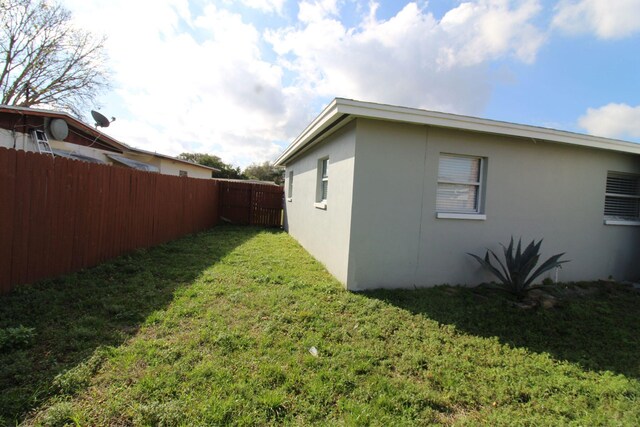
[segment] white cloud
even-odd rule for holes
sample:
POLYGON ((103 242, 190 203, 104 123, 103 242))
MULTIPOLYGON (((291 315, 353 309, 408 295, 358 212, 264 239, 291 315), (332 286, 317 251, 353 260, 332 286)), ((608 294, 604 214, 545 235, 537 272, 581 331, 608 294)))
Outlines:
POLYGON ((304 0, 299 3, 299 8, 298 19, 302 22, 310 23, 311 22, 318 22, 331 16, 337 16, 339 12, 338 7, 337 0, 316 0, 312 1, 304 0))
POLYGON ((578 34, 592 32, 602 39, 614 39, 629 36, 640 31, 640 0, 563 0, 556 6, 556 14, 553 20, 553 26, 571 34, 578 34))
POLYGON ((282 66, 298 76, 298 84, 319 95, 329 97, 337 96, 465 113, 479 113, 487 102, 491 89, 486 63, 497 58, 512 57, 530 63, 545 38, 529 21, 541 10, 536 0, 513 2, 506 0, 481 0, 462 4, 448 13, 439 21, 412 1, 389 20, 377 20, 375 16, 376 3, 371 4, 369 14, 358 27, 348 28, 330 13, 320 13, 304 21, 304 25, 267 32, 266 37, 280 57, 282 66))
POLYGON ((271 13, 275 12, 278 13, 282 13, 285 0, 238 0, 238 2, 243 4, 248 7, 259 10, 264 12, 271 13))
MULTIPOLYGON (((114 0, 107 5, 96 0, 94 5, 84 1, 72 10, 78 21, 96 31, 102 30, 109 35, 107 46, 114 75, 115 90, 130 118, 120 118, 109 130, 110 134, 128 144, 144 149, 175 155, 185 151, 212 153, 233 164, 245 166, 252 162, 274 159, 282 147, 273 141, 284 141, 291 137, 291 126, 296 120, 303 120, 294 101, 300 97, 300 93, 282 87, 282 68, 263 59, 259 47, 261 36, 254 26, 243 21, 240 15, 208 4, 199 16, 191 16, 187 3, 180 0, 153 1, 152 16, 143 14, 149 5, 140 6, 125 0, 114 0), (119 12, 127 8, 131 9, 127 15, 119 12)), ((105 112, 115 107, 106 105, 105 112)))
POLYGON ((635 107, 620 103, 611 103, 599 108, 589 108, 584 116, 579 118, 579 124, 582 128, 586 129, 589 134, 613 138, 640 138, 640 105, 635 107))
POLYGON ((444 15, 439 26, 446 35, 446 42, 448 46, 444 48, 440 60, 449 65, 457 63, 466 64, 474 64, 501 57, 505 55, 511 55, 526 63, 532 63, 535 59, 537 52, 544 41, 544 36, 530 21, 540 12, 541 8, 537 0, 520 1, 513 8, 511 0, 493 0, 464 3, 444 15))
POLYGON ((357 9, 361 20, 347 26, 341 17, 343 5, 354 6, 344 0, 304 0, 299 3, 298 20, 289 26, 260 33, 255 26, 230 8, 240 3, 261 10, 281 13, 285 0, 231 0, 205 3, 201 8, 191 8, 188 0, 110 0, 65 0, 78 22, 95 32, 108 34, 107 48, 114 74, 114 95, 109 100, 117 105, 104 105, 104 114, 118 116, 118 121, 108 129, 111 135, 133 146, 174 155, 185 151, 211 153, 239 166, 276 157, 285 141, 291 140, 316 114, 320 105, 337 96, 471 114, 480 114, 490 97, 494 75, 486 64, 505 57, 531 63, 545 38, 530 22, 540 10, 537 0, 479 0, 461 4, 439 20, 413 2, 408 3, 393 17, 381 21, 376 16, 377 3, 371 2, 368 10, 357 9))

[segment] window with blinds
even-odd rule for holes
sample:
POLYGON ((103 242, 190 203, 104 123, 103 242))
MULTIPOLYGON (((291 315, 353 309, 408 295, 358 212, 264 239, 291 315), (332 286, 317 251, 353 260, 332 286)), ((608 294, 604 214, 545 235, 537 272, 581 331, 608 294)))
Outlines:
POLYGON ((483 163, 482 158, 447 154, 441 154, 439 160, 436 212, 465 213, 480 213, 480 198, 481 192, 482 170, 483 163))
POLYGON ((611 219, 630 220, 637 221, 640 217, 640 176, 615 172, 609 172, 607 175, 604 216, 611 219))
POLYGON ((293 183, 294 175, 293 171, 289 171, 288 188, 288 196, 287 196, 290 200, 293 196, 293 183))

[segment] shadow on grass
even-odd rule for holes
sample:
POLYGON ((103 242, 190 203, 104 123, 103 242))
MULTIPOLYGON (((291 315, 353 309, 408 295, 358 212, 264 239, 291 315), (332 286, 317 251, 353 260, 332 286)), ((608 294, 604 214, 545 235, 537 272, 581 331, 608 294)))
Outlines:
POLYGON ((381 300, 416 314, 422 315, 441 323, 454 325, 459 331, 483 337, 497 337, 502 342, 514 347, 523 347, 535 352, 546 352, 556 359, 578 363, 585 369, 595 371, 609 370, 629 377, 640 378, 640 363, 637 358, 640 353, 640 295, 621 285, 599 283, 570 285, 581 295, 564 300, 560 305, 550 309, 539 308, 526 310, 512 306, 504 294, 494 291, 442 286, 436 288, 416 290, 374 291, 364 294, 369 297, 381 300))
POLYGON ((151 249, 138 251, 84 271, 29 286, 20 287, 8 295, 0 297, 0 332, 4 332, 5 339, 0 339, 0 425, 18 423, 22 417, 65 386, 59 375, 75 367, 83 366, 98 352, 108 352, 110 347, 117 346, 135 334, 148 315, 169 306, 176 290, 189 286, 202 272, 235 248, 259 233, 259 228, 220 226, 212 230, 183 238, 151 249), (12 342, 6 335, 9 330, 18 331, 12 342))

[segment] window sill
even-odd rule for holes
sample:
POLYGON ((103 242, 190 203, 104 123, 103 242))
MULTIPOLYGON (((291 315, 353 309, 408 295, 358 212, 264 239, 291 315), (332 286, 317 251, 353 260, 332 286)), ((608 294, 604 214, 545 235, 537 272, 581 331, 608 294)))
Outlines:
POLYGON ((447 219, 470 220, 486 220, 486 214, 475 214, 453 213, 449 213, 439 212, 435 214, 437 219, 447 219))
POLYGON ((287 198, 287 202, 292 202, 292 198, 287 198))
POLYGON ((323 202, 318 202, 314 203, 314 207, 318 209, 326 210, 327 209, 327 205, 326 201, 321 201, 323 202))
POLYGON ((640 226, 640 221, 623 220, 605 219, 604 222, 605 225, 626 226, 640 226))

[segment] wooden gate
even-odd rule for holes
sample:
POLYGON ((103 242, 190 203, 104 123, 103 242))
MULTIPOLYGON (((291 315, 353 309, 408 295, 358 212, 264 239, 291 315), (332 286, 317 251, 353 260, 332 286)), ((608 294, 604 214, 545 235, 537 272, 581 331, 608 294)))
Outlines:
POLYGON ((270 227, 282 227, 283 221, 283 203, 284 191, 283 187, 274 185, 225 181, 220 181, 220 215, 222 220, 239 225, 252 225, 270 227))

